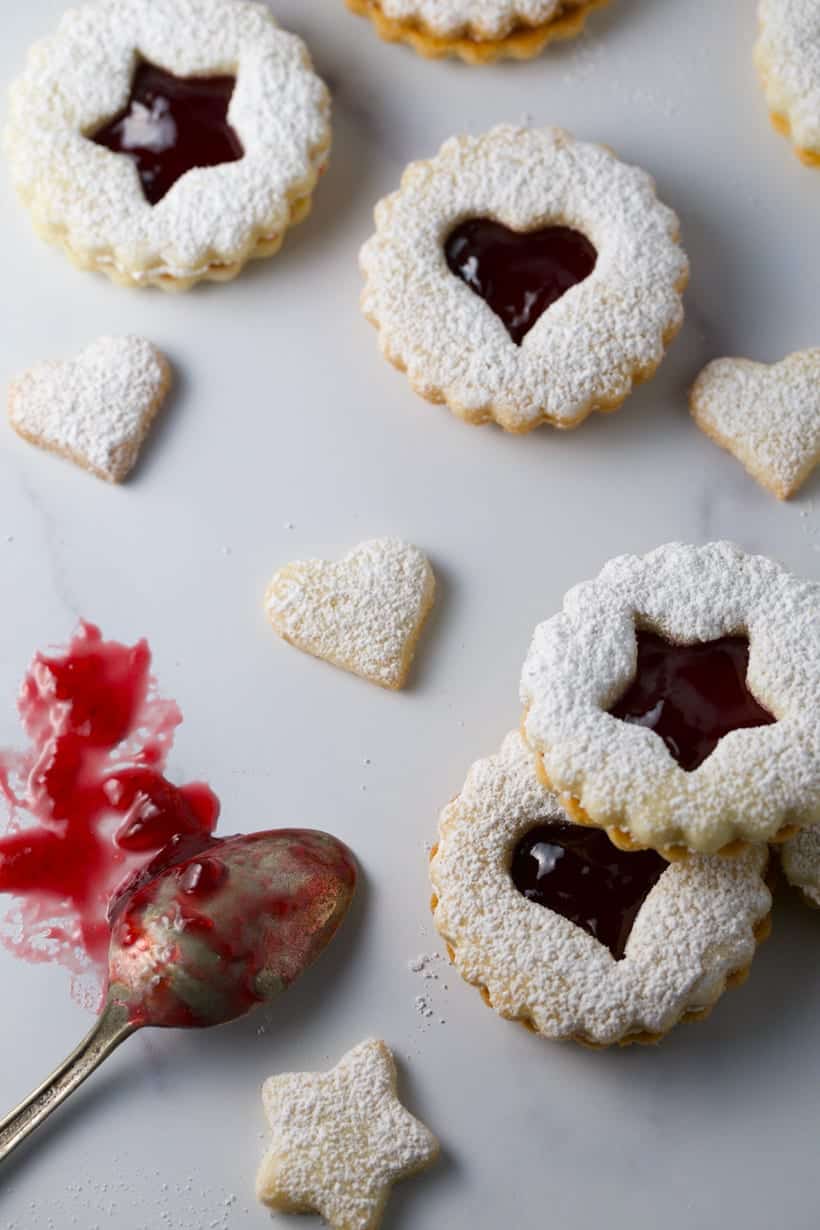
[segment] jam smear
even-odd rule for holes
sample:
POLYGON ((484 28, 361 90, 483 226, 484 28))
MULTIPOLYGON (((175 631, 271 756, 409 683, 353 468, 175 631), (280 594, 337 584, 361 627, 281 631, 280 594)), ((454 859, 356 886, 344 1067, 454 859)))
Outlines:
POLYGON ((525 834, 515 847, 511 867, 512 881, 525 898, 564 916, 606 946, 617 960, 623 960, 628 939, 641 906, 669 864, 653 851, 625 852, 618 850, 603 831, 562 821, 538 825, 525 834))
POLYGON ((544 312, 570 289, 590 276, 597 264, 597 250, 583 234, 566 226, 551 226, 528 232, 516 232, 489 218, 473 218, 462 223, 450 234, 445 245, 445 255, 449 269, 483 299, 501 319, 515 344, 519 345, 544 312))
POLYGON ((694 771, 710 756, 723 736, 734 730, 764 726, 775 722, 776 718, 753 697, 746 684, 750 648, 747 638, 739 636, 724 637, 711 642, 689 645, 675 645, 653 632, 639 629, 637 636, 637 670, 635 680, 610 712, 614 716, 632 724, 644 726, 660 736, 675 759, 686 772, 694 771))
POLYGON ((120 882, 136 874, 175 837, 192 853, 207 843, 219 817, 219 802, 205 784, 177 787, 164 776, 164 767, 181 714, 174 703, 157 697, 147 642, 129 646, 104 640, 98 628, 84 622, 64 652, 36 655, 23 683, 17 705, 30 746, 23 752, 0 752, 0 814, 5 801, 9 820, 0 839, 0 894, 10 894, 15 933, 4 927, 0 937, 14 952, 33 960, 58 960, 76 973, 105 961, 109 941, 108 907, 120 882))
POLYGON ((157 204, 181 177, 194 168, 210 167, 243 159, 245 149, 226 118, 237 79, 231 75, 179 78, 146 61, 141 61, 136 69, 128 106, 90 137, 95 143, 131 158, 135 163, 146 199, 152 205, 157 204))

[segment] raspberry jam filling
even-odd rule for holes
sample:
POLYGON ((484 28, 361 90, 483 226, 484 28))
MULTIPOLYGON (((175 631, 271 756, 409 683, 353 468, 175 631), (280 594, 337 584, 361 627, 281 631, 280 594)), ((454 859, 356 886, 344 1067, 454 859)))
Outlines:
POLYGON ((76 973, 105 960, 109 940, 108 905, 119 883, 140 869, 174 837, 199 847, 210 845, 219 813, 219 801, 203 783, 176 787, 164 774, 165 761, 181 716, 176 704, 156 696, 149 648, 144 640, 131 647, 103 639, 97 627, 83 623, 65 651, 36 655, 23 683, 17 705, 30 746, 22 752, 0 752, 0 811, 9 813, 4 835, 0 836, 0 893, 11 896, 11 913, 0 937, 15 953, 33 960, 58 960, 76 973))
POLYGON ((597 263, 597 250, 583 234, 566 226, 550 226, 530 232, 516 232, 488 218, 474 218, 461 223, 448 237, 444 250, 449 269, 486 302, 502 321, 515 344, 519 345, 544 312, 570 289, 590 276, 597 263))
POLYGON ((616 960, 623 960, 628 939, 641 906, 669 864, 653 851, 625 853, 616 848, 603 831, 557 821, 536 826, 521 838, 513 852, 511 874, 514 885, 526 898, 561 915, 587 932, 608 948, 616 960))
POLYGON ((637 670, 635 680, 609 713, 629 723, 646 727, 660 736, 675 759, 685 771, 694 771, 708 758, 724 735, 734 730, 764 726, 775 722, 776 718, 759 704, 746 685, 750 648, 746 637, 734 636, 694 645, 674 645, 653 632, 639 630, 637 636, 637 670))
POLYGON ((242 159, 245 150, 227 118, 236 79, 231 75, 179 78, 143 60, 136 69, 129 100, 126 108, 90 137, 97 144, 130 157, 136 166, 145 197, 151 205, 157 204, 181 177, 194 168, 210 167, 242 159))

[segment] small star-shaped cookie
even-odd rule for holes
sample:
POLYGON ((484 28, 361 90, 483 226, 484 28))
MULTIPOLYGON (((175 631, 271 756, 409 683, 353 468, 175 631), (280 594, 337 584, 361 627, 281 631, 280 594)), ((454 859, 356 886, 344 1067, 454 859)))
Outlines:
POLYGON ((351 1049, 330 1072, 285 1074, 268 1079, 263 1088, 263 1103, 272 1128, 272 1143, 257 1176, 257 1195, 261 1202, 273 1209, 286 1212, 319 1212, 334 1230, 373 1230, 380 1225, 392 1183, 427 1167, 439 1154, 439 1144, 433 1134, 404 1108, 396 1096, 396 1069, 390 1049, 381 1041, 368 1040, 351 1049))

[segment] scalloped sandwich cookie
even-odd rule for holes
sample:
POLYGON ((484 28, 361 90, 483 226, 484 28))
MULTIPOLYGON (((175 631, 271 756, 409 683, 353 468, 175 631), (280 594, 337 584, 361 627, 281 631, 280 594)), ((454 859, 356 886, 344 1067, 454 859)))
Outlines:
POLYGON ((760 31, 755 50, 755 59, 774 127, 791 140, 799 157, 808 165, 820 167, 820 6, 816 0, 761 0, 758 11, 760 31))
POLYGON ((352 12, 371 19, 378 33, 385 41, 405 43, 427 59, 454 55, 471 64, 482 64, 502 58, 530 59, 551 42, 572 37, 581 32, 591 12, 608 4, 610 0, 346 0, 352 12))
POLYGON ((571 823, 556 797, 539 782, 531 753, 518 732, 508 736, 497 756, 475 763, 459 796, 442 812, 438 843, 431 864, 435 922, 460 973, 502 1017, 523 1022, 545 1038, 574 1040, 595 1047, 657 1042, 678 1022, 704 1018, 726 988, 744 980, 758 943, 768 934, 771 897, 763 878, 768 859, 767 847, 759 846, 732 860, 697 856, 670 864, 653 851, 623 853, 602 832, 571 823))
POLYGON ((23 74, 12 86, 5 145, 15 186, 41 236, 62 248, 80 268, 101 271, 118 283, 183 291, 202 279, 225 281, 237 275, 249 259, 271 256, 278 250, 289 227, 307 215, 316 182, 327 161, 331 140, 329 96, 301 40, 279 29, 265 6, 245 0, 91 0, 65 13, 54 35, 32 47, 23 74))
POLYGON ((416 392, 472 423, 494 421, 510 432, 526 432, 546 421, 559 428, 575 427, 593 411, 612 411, 622 403, 635 384, 652 376, 683 320, 682 297, 689 271, 675 214, 658 200, 650 176, 623 163, 602 146, 579 142, 562 130, 500 126, 481 136, 450 139, 432 161, 413 163, 404 173, 399 191, 380 202, 375 211, 376 232, 361 251, 364 314, 376 326, 383 355, 407 375, 416 392))
POLYGON ((815 825, 804 829, 780 846, 781 866, 788 882, 800 890, 807 904, 815 908, 820 908, 820 826, 815 825))
POLYGON ((554 789, 575 821, 605 829, 615 843, 626 849, 652 848, 673 859, 691 852, 733 854, 753 843, 781 842, 820 818, 820 584, 796 578, 767 558, 749 555, 731 543, 717 542, 699 548, 673 542, 643 557, 623 556, 610 561, 595 580, 577 586, 565 596, 562 612, 537 627, 522 675, 521 694, 525 709, 524 730, 544 783, 554 789))

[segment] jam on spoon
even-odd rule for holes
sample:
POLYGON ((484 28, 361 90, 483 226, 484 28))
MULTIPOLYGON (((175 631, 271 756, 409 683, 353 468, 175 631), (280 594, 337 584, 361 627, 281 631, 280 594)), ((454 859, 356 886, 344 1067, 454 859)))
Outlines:
POLYGON ((723 736, 737 729, 760 727, 774 723, 776 719, 752 695, 747 686, 749 643, 746 637, 728 636, 710 642, 687 645, 672 644, 652 631, 639 630, 637 634, 637 668, 635 680, 609 712, 617 718, 652 730, 661 737, 672 755, 686 772, 695 770, 710 756, 723 736))
POLYGON ((130 157, 135 164, 146 200, 152 205, 157 204, 181 177, 194 168, 204 168, 241 160, 244 155, 242 144, 228 121, 228 110, 237 80, 231 75, 179 78, 144 60, 137 65, 128 102, 125 109, 90 136, 94 143, 130 157))
POLYGON ((516 232, 489 218, 471 218, 456 227, 445 242, 445 256, 449 269, 486 302, 501 319, 515 344, 519 345, 544 312, 570 289, 590 276, 597 262, 597 251, 583 234, 566 226, 554 225, 528 232, 516 232))
POLYGON ((617 961, 623 959, 628 939, 640 908, 669 864, 653 851, 625 853, 614 846, 604 831, 559 821, 537 825, 521 838, 514 849, 511 866, 511 877, 518 891, 528 899, 558 913, 586 931, 609 949, 617 961))
POLYGON ((232 1021, 287 988, 330 942, 349 907, 355 891, 356 870, 352 855, 342 843, 327 834, 306 830, 281 830, 206 842, 202 837, 179 837, 113 901, 108 990, 105 1007, 92 1032, 62 1066, 30 1098, 0 1123, 0 1162, 51 1113, 128 1036, 141 1027, 206 1027, 232 1021))
POLYGON ((174 702, 158 697, 146 641, 131 646, 103 639, 98 628, 84 622, 65 650, 37 654, 25 677, 17 704, 30 746, 23 752, 0 752, 0 808, 6 803, 11 822, 0 839, 0 894, 10 894, 23 929, 20 934, 3 933, 3 941, 18 954, 33 960, 58 960, 77 973, 87 963, 104 964, 110 939, 106 909, 116 886, 179 835, 209 841, 219 815, 219 801, 204 783, 176 786, 164 775, 164 765, 182 715, 174 702))

